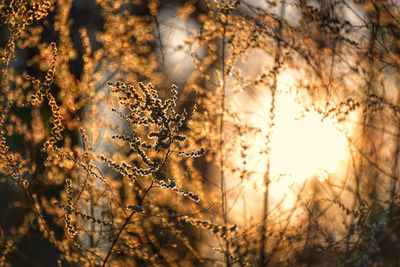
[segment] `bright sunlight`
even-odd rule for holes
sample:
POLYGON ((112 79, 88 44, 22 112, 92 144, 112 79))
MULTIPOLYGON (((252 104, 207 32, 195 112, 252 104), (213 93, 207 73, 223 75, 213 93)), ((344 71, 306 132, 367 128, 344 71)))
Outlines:
POLYGON ((274 131, 271 136, 271 177, 282 175, 295 177, 297 182, 300 182, 317 175, 319 179, 325 179, 327 174, 335 172, 342 158, 346 155, 347 149, 347 141, 343 133, 338 130, 333 121, 328 118, 322 119, 322 115, 314 111, 307 112, 301 118, 300 115, 303 108, 300 104, 295 103, 293 96, 286 94, 281 94, 277 96, 277 105, 274 131))
MULTIPOLYGON (((296 202, 297 196, 310 179, 317 179, 321 182, 326 181, 332 175, 340 176, 348 157, 348 144, 345 135, 338 129, 339 125, 328 117, 323 119, 322 115, 315 111, 304 112, 303 106, 296 102, 293 94, 287 93, 280 93, 276 96, 275 125, 271 137, 270 166, 270 177, 271 181, 269 191, 272 208, 277 207, 283 211, 287 211, 293 208, 296 202)), ((304 191, 307 195, 308 190, 304 191)))
MULTIPOLYGON (((269 208, 275 212, 288 212, 296 205, 298 195, 304 189, 305 196, 310 193, 307 184, 311 181, 342 183, 349 156, 348 142, 344 133, 340 129, 344 127, 328 117, 323 119, 323 115, 313 110, 306 111, 303 105, 296 101, 296 94, 292 91, 284 88, 292 88, 293 78, 288 74, 278 88, 275 101, 275 107, 274 127, 271 134, 270 155, 270 161, 269 208)), ((263 103, 259 102, 253 103, 249 99, 241 98, 243 102, 253 104, 247 105, 256 109, 249 110, 247 114, 254 114, 247 119, 256 125, 263 125, 262 132, 257 138, 250 136, 246 139, 250 147, 257 147, 248 156, 249 168, 256 173, 242 191, 247 196, 246 203, 235 202, 235 207, 231 217, 238 223, 243 223, 238 217, 245 221, 243 209, 251 217, 258 217, 262 215, 262 206, 259 202, 263 200, 265 187, 264 180, 267 158, 258 151, 265 149, 266 140, 264 135, 269 131, 265 116, 260 115, 260 111, 270 109, 264 103, 268 103, 271 99, 267 97, 261 97, 256 100, 263 99, 263 103)), ((231 180, 229 187, 235 187, 240 184, 240 180, 231 180)), ((242 164, 238 155, 236 164, 242 164)), ((301 102, 305 101, 304 97, 301 102)))

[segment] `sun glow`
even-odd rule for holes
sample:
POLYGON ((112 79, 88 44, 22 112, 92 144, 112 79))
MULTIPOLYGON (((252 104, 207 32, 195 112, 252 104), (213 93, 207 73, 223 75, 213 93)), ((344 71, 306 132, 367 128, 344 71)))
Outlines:
MULTIPOLYGON (((317 183, 323 184, 327 183, 340 185, 344 183, 350 153, 347 139, 343 131, 344 126, 339 124, 334 119, 324 118, 322 114, 312 110, 306 111, 304 106, 297 101, 294 93, 279 89, 275 97, 274 125, 271 131, 266 122, 268 115, 262 115, 262 111, 271 109, 265 103, 270 102, 270 97, 266 96, 250 99, 242 98, 239 103, 245 103, 249 109, 246 116, 248 123, 258 126, 262 125, 261 134, 247 136, 245 140, 250 149, 247 154, 248 169, 253 171, 253 175, 249 175, 247 182, 243 186, 243 190, 238 190, 246 197, 241 201, 235 201, 232 209, 231 218, 236 223, 243 223, 252 218, 261 218, 263 213, 263 207, 262 203, 266 187, 264 182, 268 157, 270 163, 268 197, 268 210, 279 216, 273 217, 286 219, 279 214, 290 212, 297 206, 299 193, 303 200, 312 194, 313 186, 317 183), (271 132, 269 156, 264 153, 266 144, 265 134, 271 132)), ((230 187, 235 188, 241 183, 239 179, 230 179, 230 187)), ((241 164, 241 157, 237 155, 236 160, 237 167, 241 164)), ((346 134, 349 134, 349 129, 346 129, 346 134)), ((301 208, 296 211, 301 213, 301 208)), ((299 101, 304 101, 306 97, 299 101)))
MULTIPOLYGON (((328 180, 332 175, 339 176, 344 171, 348 155, 348 143, 344 133, 338 129, 339 125, 335 121, 328 118, 323 119, 322 115, 315 111, 304 112, 304 107, 296 102, 293 94, 285 93, 281 93, 276 96, 275 124, 271 134, 270 157, 270 179, 269 196, 272 207, 279 205, 279 210, 289 210, 293 208, 296 202, 297 196, 307 183, 313 179, 317 179, 321 182, 328 180)), ((309 189, 302 193, 309 194, 309 189)))
POLYGON ((275 125, 271 135, 271 150, 270 154, 271 162, 271 177, 284 175, 295 177, 297 182, 316 176, 323 179, 330 173, 336 172, 339 162, 345 157, 347 149, 347 140, 343 133, 339 131, 334 121, 327 118, 322 119, 322 115, 314 111, 309 111, 300 117, 303 107, 299 104, 295 102, 293 96, 286 94, 281 94, 277 96, 275 121, 275 125))
MULTIPOLYGON (((246 224, 252 221, 256 222, 264 216, 263 203, 267 189, 265 179, 268 173, 268 212, 270 217, 286 220, 284 214, 295 214, 302 217, 304 211, 301 207, 305 203, 318 195, 318 198, 327 198, 339 193, 348 180, 348 172, 350 157, 348 138, 353 135, 354 125, 346 121, 338 122, 336 118, 325 117, 311 106, 321 104, 325 108, 325 101, 319 101, 311 98, 307 91, 296 90, 297 81, 302 77, 297 71, 287 70, 279 75, 274 102, 274 113, 272 130, 269 123, 271 106, 271 94, 267 87, 256 87, 253 92, 235 95, 227 102, 245 123, 250 127, 254 127, 258 131, 246 133, 235 140, 237 149, 232 155, 231 163, 239 170, 245 161, 248 172, 242 177, 240 171, 227 182, 227 188, 233 189, 227 198, 233 200, 227 204, 231 210, 229 219, 239 224, 246 224), (243 142, 247 150, 243 153, 238 144, 243 142)), ((355 119, 360 115, 356 112, 348 113, 349 119, 355 119)), ((333 101, 335 97, 330 95, 329 99, 333 101)), ((250 61, 258 60, 251 57, 250 61)))

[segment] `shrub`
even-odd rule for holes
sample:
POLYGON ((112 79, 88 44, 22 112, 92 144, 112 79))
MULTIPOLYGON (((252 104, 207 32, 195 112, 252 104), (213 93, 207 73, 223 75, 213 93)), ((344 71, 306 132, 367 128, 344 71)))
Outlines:
MULTIPOLYGON (((204 1, 110 0, 83 1, 43 0, 1 1, 0 78, 0 188, 1 193, 0 248, 0 266, 113 266, 182 265, 186 266, 351 265, 398 265, 398 199, 400 111, 397 89, 397 78, 399 67, 399 6, 393 1, 266 1, 258 6, 252 1, 208 0, 204 1), (302 180, 287 172, 274 173, 274 136, 282 120, 281 109, 291 116, 290 104, 280 101, 285 93, 297 103, 299 119, 315 113, 322 122, 331 121, 348 143, 348 159, 336 174, 321 170, 302 180), (283 188, 289 192, 278 201, 273 197, 283 188), (284 187, 275 186, 283 181, 284 187)), ((297 129, 287 135, 295 140, 300 134, 297 129)), ((311 153, 304 148, 304 158, 311 153)))

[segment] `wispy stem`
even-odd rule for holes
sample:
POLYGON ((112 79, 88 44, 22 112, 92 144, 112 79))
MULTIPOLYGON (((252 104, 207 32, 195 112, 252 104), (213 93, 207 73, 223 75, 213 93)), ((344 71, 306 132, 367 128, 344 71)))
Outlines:
MULTIPOLYGON (((104 260, 103 261, 103 267, 105 267, 108 260, 112 252, 112 251, 120 236, 123 231, 129 223, 132 217, 136 211, 132 211, 129 215, 125 220, 124 224, 121 227, 119 231, 113 240, 113 241, 109 250, 104 260)), ((146 190, 141 198, 139 200, 137 205, 142 206, 142 204, 149 191, 151 190, 154 184, 154 180, 158 179, 161 172, 166 163, 167 160, 170 152, 170 149, 168 149, 163 162, 159 170, 155 176, 149 187, 146 190)))
POLYGON ((165 57, 164 53, 165 51, 160 30, 159 22, 157 16, 153 16, 153 19, 156 27, 156 31, 158 43, 159 48, 160 52, 161 62, 161 67, 164 74, 165 75, 167 76, 165 65, 165 57))
MULTIPOLYGON (((224 225, 228 224, 227 223, 227 207, 226 192, 226 188, 224 174, 224 168, 223 137, 224 119, 225 105, 225 86, 226 82, 225 71, 226 67, 225 60, 225 53, 226 42, 225 38, 226 32, 226 22, 224 22, 223 25, 222 45, 221 62, 222 79, 221 82, 221 94, 220 98, 221 102, 220 103, 221 109, 219 129, 219 143, 220 165, 220 173, 221 195, 221 207, 224 225)), ((225 250, 226 267, 230 266, 229 243, 226 239, 225 246, 226 246, 225 250)))
POLYGON ((263 210, 263 215, 261 225, 261 238, 260 251, 259 266, 267 266, 269 262, 265 253, 265 249, 267 241, 267 223, 268 209, 269 187, 271 182, 270 171, 270 138, 274 127, 276 91, 277 89, 277 78, 281 64, 280 61, 280 53, 282 36, 281 35, 282 24, 281 20, 283 19, 284 15, 285 5, 285 1, 282 1, 281 5, 280 16, 278 20, 278 32, 275 38, 276 40, 276 48, 273 68, 272 73, 271 99, 270 105, 269 116, 269 127, 268 132, 266 136, 266 143, 267 159, 266 172, 264 178, 264 183, 266 187, 264 195, 263 210))

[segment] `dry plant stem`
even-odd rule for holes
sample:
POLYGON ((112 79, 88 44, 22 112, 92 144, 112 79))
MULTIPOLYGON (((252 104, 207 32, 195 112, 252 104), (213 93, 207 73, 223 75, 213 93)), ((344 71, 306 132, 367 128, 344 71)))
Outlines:
MULTIPOLYGON (((38 209, 35 204, 35 202, 32 196, 29 192, 28 190, 28 186, 26 185, 25 184, 21 174, 18 168, 19 167, 14 166, 13 168, 23 189, 29 200, 30 201, 34 211, 39 220, 41 220, 43 224, 44 228, 44 229, 47 233, 50 239, 54 246, 56 246, 56 241, 53 236, 50 230, 47 225, 45 220, 42 215, 38 209)), ((61 254, 60 256, 64 259, 64 255, 61 254)))
MULTIPOLYGON (((393 155, 394 159, 393 169, 394 171, 393 172, 396 177, 400 177, 400 167, 399 160, 400 160, 398 156, 396 156, 400 154, 400 142, 397 142, 396 148, 393 155)), ((392 180, 391 189, 391 200, 389 210, 389 216, 393 216, 394 204, 394 200, 397 190, 397 185, 399 180, 398 178, 392 180)), ((400 125, 398 125, 397 130, 397 139, 400 140, 400 125)))
MULTIPOLYGON (((105 267, 108 259, 110 256, 112 252, 112 250, 119 238, 119 237, 125 228, 129 223, 132 217, 136 211, 132 211, 128 217, 126 219, 124 223, 114 239, 112 244, 103 262, 103 267, 105 267)), ((140 200, 139 206, 140 205, 141 205, 142 200, 143 201, 147 194, 153 186, 154 182, 152 181, 150 185, 146 190, 143 196, 140 200)))
MULTIPOLYGON (((112 244, 104 260, 103 261, 103 267, 106 266, 107 261, 110 256, 112 252, 112 250, 119 238, 122 232, 128 224, 133 215, 136 211, 132 211, 131 213, 126 219, 124 223, 118 233, 114 239, 112 244)), ((151 188, 150 186, 149 189, 151 188)), ((151 185, 152 187, 152 184, 151 185)))
POLYGON ((266 172, 264 178, 264 183, 266 187, 265 194, 264 192, 263 213, 261 231, 261 238, 260 251, 259 266, 267 266, 270 260, 266 257, 265 250, 267 239, 266 233, 267 229, 268 204, 270 179, 270 159, 269 155, 270 151, 270 139, 273 129, 274 125, 275 109, 275 100, 277 85, 277 76, 280 66, 280 60, 281 36, 281 32, 282 26, 281 19, 283 19, 285 7, 285 1, 281 2, 280 18, 278 21, 278 32, 276 38, 276 49, 274 61, 273 72, 273 81, 271 91, 271 106, 269 112, 270 115, 269 128, 267 136, 267 161, 266 172))
MULTIPOLYGON (((277 251, 278 253, 280 243, 282 242, 282 238, 283 236, 287 231, 293 218, 294 213, 298 207, 298 205, 301 199, 301 193, 299 193, 297 196, 296 201, 291 210, 288 217, 286 219, 286 223, 282 231, 280 231, 280 236, 276 241, 272 248, 271 253, 271 255, 274 255, 277 251)), ((271 259, 271 257, 270 257, 266 259, 266 261, 263 266, 268 266, 271 259)), ((299 192, 302 192, 305 190, 306 183, 303 183, 303 184, 299 192)))
POLYGON ((161 58, 161 66, 163 73, 167 74, 166 73, 165 63, 164 46, 162 40, 159 23, 157 16, 153 16, 153 18, 156 28, 157 37, 159 45, 160 54, 161 58))
MULTIPOLYGON (((266 234, 267 228, 268 205, 269 190, 270 178, 270 160, 268 155, 265 177, 264 175, 264 183, 266 187, 264 195, 263 209, 263 213, 261 229, 261 233, 260 256, 260 261, 259 266, 263 266, 266 261, 265 249, 267 238, 266 234)), ((270 129, 268 134, 267 143, 267 149, 269 148, 270 142, 269 138, 272 130, 273 124, 273 117, 275 101, 275 88, 274 89, 273 87, 272 94, 271 104, 270 115, 271 113, 270 129)), ((276 77, 274 74, 274 88, 276 83, 276 77)), ((267 153, 269 154, 269 150, 267 153)))
MULTIPOLYGON (((2 65, 2 69, 0 77, 0 84, 2 84, 4 80, 5 75, 10 61, 10 56, 11 58, 12 53, 14 53, 14 49, 13 49, 9 51, 6 51, 6 55, 4 57, 4 61, 5 63, 3 67, 2 65)), ((8 41, 7 47, 15 47, 15 42, 14 44, 15 36, 12 36, 8 41)), ((14 35, 13 33, 12 35, 14 35)))
MULTIPOLYGON (((93 218, 95 215, 93 205, 93 204, 95 201, 93 197, 93 195, 91 192, 90 197, 90 214, 93 218)), ((94 236, 92 235, 90 235, 90 237, 89 241, 90 247, 93 247, 94 245, 94 236)), ((95 222, 90 222, 90 227, 92 232, 96 231, 95 230, 95 222)))
MULTIPOLYGON (((119 238, 119 237, 125 228, 129 223, 132 217, 136 211, 134 209, 129 215, 126 219, 124 223, 114 239, 108 252, 106 256, 103 261, 103 267, 105 267, 108 260, 112 252, 112 250, 119 238)), ((154 178, 157 179, 161 173, 162 170, 165 165, 169 155, 170 151, 170 149, 168 149, 163 162, 158 172, 157 173, 154 178)), ((150 185, 146 190, 144 194, 141 199, 139 199, 138 205, 141 206, 144 200, 148 193, 152 188, 154 184, 154 180, 153 179, 150 185)))
MULTIPOLYGON (((219 135, 219 143, 220 165, 220 173, 221 195, 221 207, 224 225, 228 224, 227 223, 227 213, 226 192, 226 188, 224 174, 224 165, 223 142, 223 132, 224 122, 225 100, 225 78, 226 80, 225 73, 225 50, 226 42, 225 44, 226 26, 226 22, 223 25, 222 45, 221 66, 222 70, 221 99, 221 104, 220 102, 221 108, 220 122, 219 135)), ((229 243, 226 239, 225 246, 225 254, 226 266, 230 266, 229 243)))

